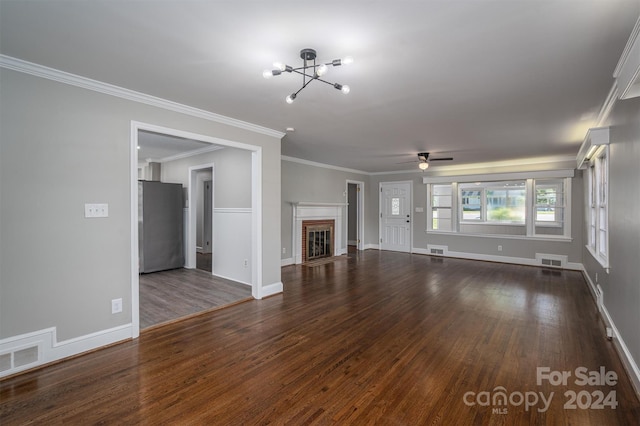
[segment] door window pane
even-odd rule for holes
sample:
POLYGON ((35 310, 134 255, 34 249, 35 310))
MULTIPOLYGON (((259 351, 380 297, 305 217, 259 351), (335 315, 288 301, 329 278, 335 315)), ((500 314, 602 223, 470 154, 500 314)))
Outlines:
POLYGON ((400 199, 398 198, 392 198, 391 201, 391 214, 394 215, 400 215, 400 199))

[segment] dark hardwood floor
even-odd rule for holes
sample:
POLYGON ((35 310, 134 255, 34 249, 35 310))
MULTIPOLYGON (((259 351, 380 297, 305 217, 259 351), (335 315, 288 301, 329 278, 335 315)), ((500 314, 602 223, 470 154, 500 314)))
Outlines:
POLYGON ((146 329, 153 326, 165 324, 174 320, 247 300, 252 299, 250 286, 214 276, 209 272, 198 269, 186 269, 177 269, 146 274, 141 274, 139 280, 139 295, 140 329, 146 329))
POLYGON ((349 254, 347 262, 333 262, 315 267, 291 266, 283 268, 284 293, 259 301, 251 301, 148 331, 137 339, 0 382, 0 424, 175 424, 232 425, 280 424, 487 425, 636 425, 640 418, 640 405, 611 343, 607 339, 582 274, 571 271, 551 271, 540 268, 386 252, 370 251, 349 254), (575 383, 576 367, 596 371, 601 368, 617 373, 616 385, 581 386, 575 383), (615 392, 616 409, 564 408, 571 395, 564 392, 582 393, 579 404, 596 401, 599 393, 615 392), (537 384, 537 367, 572 372, 567 385, 537 384), (550 401, 547 411, 542 400, 527 408, 521 398, 533 401, 534 393, 550 401), (500 391, 508 397, 506 405, 500 404, 500 391))

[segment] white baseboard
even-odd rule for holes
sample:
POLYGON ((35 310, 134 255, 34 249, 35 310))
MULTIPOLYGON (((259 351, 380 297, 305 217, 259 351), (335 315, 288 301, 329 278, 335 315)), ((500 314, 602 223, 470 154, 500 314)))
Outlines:
POLYGON ((9 361, 8 368, 0 371, 0 377, 7 376, 98 348, 132 338, 132 323, 59 342, 57 340, 57 329, 53 327, 0 340, 0 358, 9 361))
POLYGON ((600 306, 597 295, 598 293, 596 286, 591 279, 584 266, 582 269, 583 275, 588 284, 595 302, 601 314, 606 327, 610 327, 613 333, 613 342, 621 360, 638 398, 640 398, 640 369, 633 357, 607 309, 604 300, 600 306))
POLYGON ((248 282, 242 281, 236 278, 226 276, 214 273, 212 275, 216 277, 236 282, 250 286, 252 286, 252 284, 248 282))
POLYGON ((281 267, 287 266, 295 264, 295 262, 294 258, 284 258, 286 259, 281 259, 281 267))
POLYGON ((379 249, 379 245, 377 244, 365 244, 364 246, 364 250, 371 249, 379 249))
POLYGON ((281 282, 277 282, 272 284, 265 286, 264 285, 260 291, 260 297, 258 298, 262 298, 266 297, 283 292, 283 283, 281 282))
MULTIPOLYGON (((485 254, 461 252, 449 251, 447 246, 432 246, 443 250, 443 254, 436 254, 431 252, 429 245, 427 249, 413 247, 411 253, 445 257, 459 258, 461 259, 487 261, 512 264, 517 264, 531 266, 542 266, 539 259, 522 258, 518 257, 491 255, 485 254)), ((569 262, 565 262, 563 268, 565 269, 581 271, 583 267, 581 263, 569 262)))

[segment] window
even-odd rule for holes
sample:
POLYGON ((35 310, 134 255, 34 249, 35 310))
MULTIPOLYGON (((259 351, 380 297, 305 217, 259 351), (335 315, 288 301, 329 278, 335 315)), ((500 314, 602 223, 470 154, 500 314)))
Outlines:
POLYGON ((471 220, 474 221, 478 221, 482 220, 483 213, 482 206, 483 190, 465 189, 461 189, 462 220, 467 221, 471 220))
POLYGON ((453 231, 452 224, 452 184, 446 185, 432 185, 431 190, 431 218, 430 229, 441 231, 453 231))
POLYGON ((588 169, 588 212, 589 216, 588 221, 589 226, 588 233, 588 242, 587 247, 597 260, 601 263, 604 268, 608 267, 608 162, 607 149, 603 147, 593 158, 588 169))
POLYGON ((473 221, 491 224, 525 224, 525 210, 526 190, 524 181, 514 181, 512 182, 498 182, 463 184, 459 185, 462 211, 461 222, 473 221))
POLYGON ((589 195, 588 206, 589 222, 588 243, 588 247, 592 249, 593 252, 595 252, 596 242, 596 220, 597 216, 596 201, 597 200, 596 191, 597 186, 595 182, 595 164, 590 164, 588 171, 588 181, 589 189, 588 191, 589 195))
MULTIPOLYGON (((515 179, 511 180, 469 182, 473 177, 461 176, 466 182, 459 182, 452 178, 436 177, 423 179, 425 183, 430 183, 427 188, 427 232, 448 232, 469 235, 492 236, 507 236, 516 238, 571 239, 570 218, 570 206, 571 178, 573 171, 559 171, 550 173, 538 172, 535 178, 524 178, 526 173, 513 173, 515 179)), ((485 179, 495 175, 483 175, 485 179)))
POLYGON ((535 196, 534 203, 535 227, 533 232, 537 235, 563 235, 565 226, 565 216, 566 202, 568 198, 566 194, 565 183, 564 179, 536 179, 534 182, 534 192, 535 196))
POLYGON ((396 216, 400 214, 400 199, 398 198, 392 198, 391 201, 391 215, 392 215, 396 216))

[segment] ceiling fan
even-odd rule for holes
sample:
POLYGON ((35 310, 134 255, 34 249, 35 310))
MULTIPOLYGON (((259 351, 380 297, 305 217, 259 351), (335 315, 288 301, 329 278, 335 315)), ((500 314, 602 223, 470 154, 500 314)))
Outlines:
POLYGON ((429 162, 434 161, 449 161, 453 160, 453 157, 446 157, 430 158, 430 152, 421 152, 417 154, 418 160, 409 161, 404 163, 413 162, 418 162, 420 170, 426 170, 429 166, 429 162))

